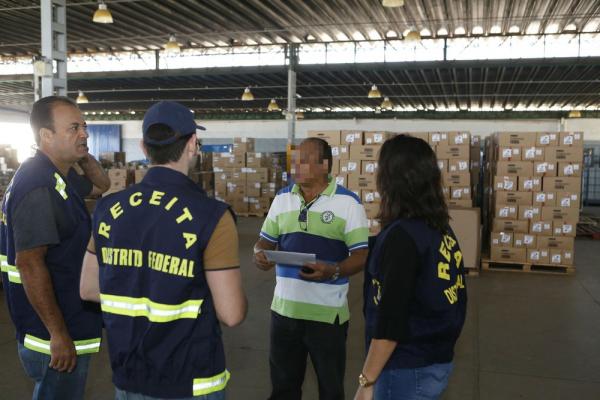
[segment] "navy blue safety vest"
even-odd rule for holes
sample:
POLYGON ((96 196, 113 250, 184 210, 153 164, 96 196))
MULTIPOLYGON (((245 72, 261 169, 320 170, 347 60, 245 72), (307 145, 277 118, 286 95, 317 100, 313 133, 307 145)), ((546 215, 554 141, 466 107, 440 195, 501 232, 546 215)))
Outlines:
POLYGON ((141 182, 98 201, 93 220, 93 231, 99 265, 101 306, 108 339, 114 385, 120 389, 155 397, 177 398, 203 395, 224 389, 229 378, 226 368, 220 327, 203 268, 203 254, 217 224, 228 208, 226 204, 207 197, 197 185, 183 174, 165 167, 152 167, 141 182))
POLYGON ((0 246, 2 273, 9 311, 16 328, 17 339, 27 348, 50 355, 50 335, 41 320, 28 301, 15 260, 16 254, 14 243, 12 217, 16 207, 27 194, 41 187, 50 188, 51 195, 56 197, 68 222, 60 235, 60 244, 48 246, 45 261, 49 271, 56 299, 78 354, 99 352, 101 336, 101 314, 97 304, 80 300, 79 285, 83 257, 90 237, 91 220, 83 200, 76 189, 77 183, 71 173, 65 178, 44 153, 38 151, 35 156, 25 161, 16 172, 6 192, 2 206, 2 222, 0 226, 0 246))
MULTIPOLYGON (((409 309, 409 337, 407 341, 398 345, 386 365, 384 369, 417 368, 439 363, 446 363, 452 361, 454 354, 454 346, 460 334, 465 319, 467 297, 464 276, 464 266, 460 249, 455 236, 451 229, 445 235, 431 228, 422 219, 400 219, 387 226, 377 237, 369 257, 365 278, 365 312, 367 349, 373 336, 384 277, 379 268, 380 259, 385 239, 391 230, 399 226, 405 230, 414 240, 420 258, 414 296, 409 309)), ((397 260, 397 268, 402 268, 402 260, 397 260)))

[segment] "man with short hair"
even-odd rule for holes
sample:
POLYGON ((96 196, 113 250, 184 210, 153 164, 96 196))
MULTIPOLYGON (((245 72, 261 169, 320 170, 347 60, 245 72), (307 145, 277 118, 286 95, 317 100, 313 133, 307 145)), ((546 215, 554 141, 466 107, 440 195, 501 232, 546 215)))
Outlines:
POLYGON ((215 400, 224 398, 224 391, 230 375, 225 366, 225 358, 219 321, 228 326, 235 326, 243 321, 248 306, 241 282, 238 251, 238 237, 232 212, 226 204, 208 197, 186 174, 197 154, 196 129, 205 129, 197 126, 189 109, 178 103, 163 100, 149 108, 144 117, 142 148, 152 165, 140 183, 104 198, 98 202, 93 219, 93 233, 84 262, 81 280, 81 297, 100 302, 107 334, 117 400, 146 400, 168 398, 215 400))
POLYGON ((75 102, 66 97, 50 96, 39 100, 33 105, 30 122, 38 149, 35 155, 24 162, 16 172, 4 196, 0 229, 0 253, 3 280, 10 315, 15 325, 20 359, 27 375, 35 381, 33 399, 83 399, 90 354, 99 351, 101 335, 101 315, 96 304, 82 301, 78 295, 78 284, 83 256, 90 234, 91 220, 82 197, 92 193, 101 193, 109 189, 110 182, 100 165, 88 152, 86 124, 75 102), (78 176, 73 167, 77 164, 84 170, 85 178, 78 176))
POLYGON ((330 146, 323 139, 310 138, 303 141, 293 155, 292 174, 296 183, 280 191, 274 200, 260 232, 260 238, 254 247, 255 263, 259 269, 268 270, 275 265, 268 262, 263 250, 275 250, 308 253, 315 253, 318 261, 300 268, 288 265, 276 265, 277 281, 272 306, 270 357, 272 392, 270 399, 300 400, 308 354, 310 356, 318 378, 320 400, 344 398, 345 348, 349 316, 347 297, 350 276, 359 272, 363 269, 367 256, 368 227, 365 211, 358 197, 350 191, 336 184, 335 180, 330 178, 332 158, 330 146))

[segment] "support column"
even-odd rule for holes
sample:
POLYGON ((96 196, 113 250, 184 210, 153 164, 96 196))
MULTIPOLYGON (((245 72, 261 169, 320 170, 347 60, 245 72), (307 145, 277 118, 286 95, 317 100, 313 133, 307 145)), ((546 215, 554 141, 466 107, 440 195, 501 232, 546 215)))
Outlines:
POLYGON ((36 100, 42 97, 54 95, 67 96, 67 53, 66 0, 41 0, 41 48, 42 58, 34 63, 35 87, 35 96, 36 100))
POLYGON ((287 93, 288 100, 286 118, 287 120, 288 146, 292 145, 295 138, 296 118, 296 67, 298 63, 298 44, 289 44, 287 48, 288 74, 288 95, 287 93))

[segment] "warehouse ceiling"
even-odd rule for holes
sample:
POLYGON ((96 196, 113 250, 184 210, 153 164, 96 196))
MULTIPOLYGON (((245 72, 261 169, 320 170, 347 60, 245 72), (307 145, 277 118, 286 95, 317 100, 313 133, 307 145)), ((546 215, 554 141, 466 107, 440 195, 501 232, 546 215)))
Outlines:
MULTIPOLYGON (((446 29, 448 37, 459 36, 457 29, 463 28, 469 37, 480 27, 484 34, 508 35, 571 32, 598 32, 600 28, 600 1, 557 0, 406 0, 402 8, 383 8, 379 0, 118 0, 106 1, 114 20, 114 24, 93 24, 90 18, 97 7, 97 1, 67 0, 68 47, 71 54, 134 52, 162 49, 169 36, 174 33, 184 49, 275 44, 387 39, 394 32, 400 39, 406 30, 415 29, 436 38, 440 29, 446 29)), ((310 65, 299 65, 297 106, 309 109, 340 109, 375 108, 383 99, 368 99, 366 94, 373 83, 397 105, 407 109, 427 110, 478 109, 509 110, 527 107, 600 107, 600 58, 578 58, 477 61, 453 61, 310 65)), ((69 74, 69 94, 74 97, 82 89, 91 101, 81 108, 90 111, 142 111, 159 98, 179 100, 195 110, 205 112, 265 111, 269 99, 274 98, 285 109, 287 93, 287 71, 285 65, 253 67, 180 69, 69 74), (239 97, 246 86, 251 86, 255 101, 242 102, 239 97)), ((0 0, 0 54, 6 63, 13 57, 38 55, 40 50, 39 0, 0 0)), ((32 75, 0 76, 0 107, 21 108, 33 101, 32 75)))

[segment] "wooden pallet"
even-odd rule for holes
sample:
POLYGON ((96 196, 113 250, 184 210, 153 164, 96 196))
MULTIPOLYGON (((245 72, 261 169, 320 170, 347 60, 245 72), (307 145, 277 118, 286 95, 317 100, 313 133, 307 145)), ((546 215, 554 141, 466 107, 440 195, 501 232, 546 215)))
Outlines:
POLYGON ((590 238, 594 240, 600 240, 600 226, 584 223, 578 223, 577 226, 576 237, 586 237, 590 238))
POLYGON ((484 258, 482 261, 482 270, 487 271, 517 272, 522 273, 546 274, 559 275, 571 275, 575 273, 575 268, 574 266, 550 264, 546 265, 539 265, 527 263, 518 263, 506 261, 493 261, 488 258, 484 258))

